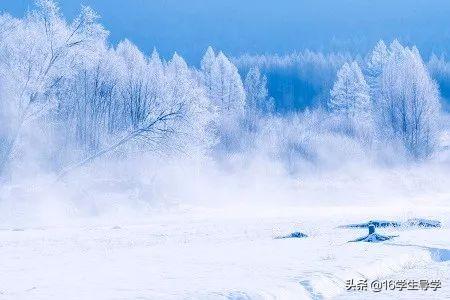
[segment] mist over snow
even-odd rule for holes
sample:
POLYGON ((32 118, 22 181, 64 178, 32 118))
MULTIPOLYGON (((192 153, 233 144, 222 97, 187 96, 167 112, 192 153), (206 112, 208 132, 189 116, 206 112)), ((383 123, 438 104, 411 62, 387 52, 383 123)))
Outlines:
MULTIPOLYGON (((38 0, 33 4, 23 1, 0 3, 0 122, 0 256, 5 269, 0 271, 0 298, 10 299, 138 299, 350 299, 361 294, 345 294, 346 279, 384 279, 440 279, 444 287, 433 294, 442 299, 448 297, 450 197, 450 65, 446 30, 450 6, 442 1, 341 1, 283 1, 279 3, 223 1, 208 5, 203 1, 141 1, 119 2, 86 1, 87 7, 75 1, 38 0), (363 233, 339 226, 372 220, 391 220, 403 225, 416 218, 429 218, 436 229, 413 225, 377 229, 395 240, 375 245, 348 243, 363 233), (302 237, 296 240, 273 237, 302 237)), ((425 299, 433 292, 421 290, 417 295, 425 299)))
POLYGON ((325 53, 306 50, 286 55, 245 55, 232 59, 219 49, 207 48, 200 62, 191 66, 176 52, 168 61, 160 56, 156 48, 149 56, 128 40, 124 40, 111 47, 108 41, 109 33, 99 21, 98 13, 83 5, 79 14, 70 21, 65 19, 58 5, 51 1, 39 1, 23 18, 16 18, 7 13, 1 15, 1 152, 2 225, 23 223, 57 223, 81 217, 144 215, 158 209, 181 209, 185 207, 276 206, 329 205, 377 205, 384 203, 446 204, 448 192, 448 118, 440 87, 450 85, 448 63, 443 56, 433 56, 425 62, 416 46, 404 46, 398 40, 377 42, 369 52, 356 55, 345 53, 325 53))

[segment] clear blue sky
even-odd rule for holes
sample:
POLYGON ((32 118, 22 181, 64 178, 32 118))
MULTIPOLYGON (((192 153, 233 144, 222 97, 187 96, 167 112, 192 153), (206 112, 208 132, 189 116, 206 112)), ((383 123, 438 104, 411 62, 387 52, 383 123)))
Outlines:
MULTIPOLYGON (((231 55, 238 55, 245 52, 254 53, 284 53, 307 48, 318 50, 334 50, 365 51, 381 38, 389 40, 395 37, 408 44, 416 44, 426 56, 432 51, 439 53, 450 52, 450 1, 446 0, 284 0, 272 1, 258 0, 74 0, 61 0, 60 3, 64 14, 69 18, 73 18, 82 3, 93 7, 102 17, 101 21, 111 33, 110 40, 114 44, 121 39, 129 38, 148 54, 155 46, 165 58, 177 51, 191 62, 196 62, 209 44, 231 55)), ((34 5, 32 0, 0 0, 0 9, 19 17, 34 5)))

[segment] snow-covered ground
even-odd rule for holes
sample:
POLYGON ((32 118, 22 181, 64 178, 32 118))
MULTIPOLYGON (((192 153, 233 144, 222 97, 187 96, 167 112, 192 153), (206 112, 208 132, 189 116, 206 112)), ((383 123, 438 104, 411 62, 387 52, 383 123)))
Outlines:
POLYGON ((35 227, 31 226, 14 227, 2 226, 0 232, 0 299, 243 299, 450 299, 450 207, 417 206, 408 208, 387 206, 361 207, 349 206, 264 208, 236 207, 217 209, 188 208, 124 222, 116 220, 84 221, 58 226, 35 227), (376 229, 380 233, 400 235, 393 240, 381 243, 348 243, 348 241, 366 234, 367 229, 340 229, 336 226, 375 219, 404 220, 410 217, 425 217, 442 220, 442 227, 437 229, 376 229), (443 286, 436 291, 346 292, 346 279, 386 280, 421 279, 440 280, 443 286), (299 230, 310 236, 302 239, 273 239, 279 235, 288 233, 299 230))

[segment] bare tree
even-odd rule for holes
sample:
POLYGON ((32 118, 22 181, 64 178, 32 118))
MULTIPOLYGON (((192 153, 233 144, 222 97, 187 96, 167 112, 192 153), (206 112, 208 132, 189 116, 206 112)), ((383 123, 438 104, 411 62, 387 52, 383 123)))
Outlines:
POLYGON ((89 163, 98 158, 112 152, 122 146, 135 139, 142 139, 149 143, 157 143, 157 138, 161 138, 161 135, 174 132, 172 128, 167 124, 171 121, 182 116, 183 107, 181 105, 174 110, 166 112, 162 112, 154 119, 148 119, 144 121, 138 126, 110 145, 95 152, 83 160, 72 165, 63 170, 58 176, 59 180, 70 172, 89 163))

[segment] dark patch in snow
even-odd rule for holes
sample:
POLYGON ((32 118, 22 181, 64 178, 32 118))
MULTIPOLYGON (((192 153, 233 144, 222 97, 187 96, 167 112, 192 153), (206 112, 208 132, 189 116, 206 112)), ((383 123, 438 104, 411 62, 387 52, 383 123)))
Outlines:
POLYGON ((294 232, 288 235, 275 237, 275 239, 279 239, 296 238, 304 238, 309 237, 305 234, 300 232, 294 232))
POLYGON ((341 228, 367 228, 370 226, 375 226, 375 228, 395 227, 400 227, 401 225, 401 223, 396 221, 376 220, 372 220, 366 223, 355 224, 351 224, 340 226, 338 227, 341 228))
POLYGON ((398 236, 384 236, 376 233, 372 233, 364 237, 359 238, 355 240, 349 241, 350 242, 373 242, 371 243, 381 242, 392 239, 393 238, 398 236))
POLYGON ((415 227, 432 228, 436 228, 441 227, 441 222, 436 220, 432 220, 419 218, 408 219, 406 222, 393 221, 379 220, 372 220, 368 222, 364 223, 356 224, 351 224, 340 226, 338 228, 367 228, 370 226, 375 226, 375 228, 399 227, 415 227))
POLYGON ((349 241, 350 242, 373 242, 371 243, 377 242, 381 242, 392 239, 393 238, 397 236, 385 236, 375 233, 375 225, 372 224, 368 226, 369 232, 367 236, 359 238, 355 240, 349 241))
POLYGON ((311 285, 310 281, 306 280, 300 281, 300 283, 303 286, 310 296, 312 300, 322 300, 323 298, 323 296, 319 293, 314 291, 313 287, 311 285))
POLYGON ((406 221, 404 226, 415 227, 438 228, 441 227, 441 222, 437 220, 433 220, 418 218, 412 218, 414 219, 409 219, 406 221))
POLYGON ((245 293, 243 292, 232 292, 228 295, 227 299, 232 300, 251 300, 251 297, 245 293))

